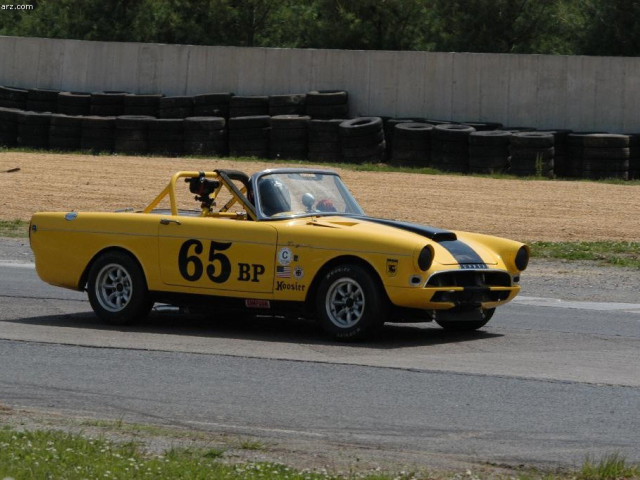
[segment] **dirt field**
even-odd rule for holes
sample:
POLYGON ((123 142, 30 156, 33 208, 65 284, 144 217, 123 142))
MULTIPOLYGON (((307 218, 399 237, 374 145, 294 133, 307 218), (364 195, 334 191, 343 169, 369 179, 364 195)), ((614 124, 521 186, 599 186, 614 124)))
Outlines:
MULTIPOLYGON (((612 185, 592 182, 503 180, 461 176, 437 176, 416 174, 356 172, 337 169, 368 214, 428 224, 444 228, 475 231, 527 241, 536 240, 615 240, 636 241, 640 240, 640 185, 612 185)), ((180 170, 212 170, 218 168, 235 168, 251 174, 262 169, 279 166, 276 162, 235 162, 212 159, 154 158, 119 156, 90 156, 55 154, 6 153, 0 153, 0 219, 28 219, 34 211, 54 211, 89 210, 108 211, 127 207, 142 208, 160 192, 174 172, 180 170)))

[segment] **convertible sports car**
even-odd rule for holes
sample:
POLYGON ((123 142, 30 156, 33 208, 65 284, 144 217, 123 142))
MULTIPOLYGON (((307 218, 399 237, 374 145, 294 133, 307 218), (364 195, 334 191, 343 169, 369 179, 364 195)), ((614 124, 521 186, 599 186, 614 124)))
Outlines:
POLYGON ((105 322, 122 326, 146 317, 155 301, 207 311, 212 315, 235 308, 260 314, 314 317, 329 334, 340 339, 361 338, 387 322, 426 322, 434 320, 445 329, 472 330, 486 325, 497 307, 512 300, 519 292, 520 273, 528 266, 529 248, 523 243, 486 235, 446 230, 399 221, 367 217, 335 171, 288 168, 261 171, 250 177, 240 171, 177 172, 164 189, 143 211, 35 213, 30 222, 30 239, 39 276, 48 283, 75 290, 86 290, 94 312, 105 322), (200 204, 200 209, 179 209, 190 192, 200 204))

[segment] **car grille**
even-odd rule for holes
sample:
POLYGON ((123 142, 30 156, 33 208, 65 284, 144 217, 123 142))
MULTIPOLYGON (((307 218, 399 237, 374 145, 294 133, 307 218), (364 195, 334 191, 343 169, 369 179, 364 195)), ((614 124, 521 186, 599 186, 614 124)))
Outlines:
POLYGON ((512 287, 512 280, 510 274, 502 271, 474 270, 456 270, 435 273, 428 280, 425 287, 445 288, 462 287, 462 290, 448 291, 437 291, 432 298, 432 302, 450 302, 458 304, 473 304, 483 302, 493 302, 508 299, 509 291, 505 290, 491 291, 491 287, 512 287))

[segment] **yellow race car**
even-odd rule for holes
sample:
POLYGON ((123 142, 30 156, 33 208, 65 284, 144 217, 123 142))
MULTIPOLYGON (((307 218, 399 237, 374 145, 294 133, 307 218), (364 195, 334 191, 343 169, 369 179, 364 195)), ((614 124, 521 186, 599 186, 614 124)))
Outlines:
POLYGON ((387 322, 435 321, 445 329, 472 330, 484 326, 493 315, 495 308, 512 300, 520 290, 519 279, 529 260, 529 247, 516 241, 479 234, 445 230, 422 225, 366 216, 337 173, 318 169, 285 168, 262 171, 250 176, 238 171, 177 172, 158 196, 142 211, 35 213, 30 222, 30 241, 39 277, 47 283, 75 290, 86 290, 93 310, 103 321, 120 326, 146 317, 155 302, 206 310, 212 314, 238 308, 258 314, 315 317, 329 334, 340 339, 362 338, 387 322), (194 195, 200 209, 181 208, 185 195, 194 195))

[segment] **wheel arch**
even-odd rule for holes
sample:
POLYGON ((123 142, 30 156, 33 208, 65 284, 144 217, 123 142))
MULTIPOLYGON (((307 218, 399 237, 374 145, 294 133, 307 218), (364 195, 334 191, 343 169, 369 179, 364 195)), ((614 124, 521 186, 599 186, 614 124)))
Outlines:
POLYGON ((315 310, 315 301, 320 283, 324 275, 333 268, 339 265, 346 264, 355 264, 360 266, 365 269, 369 273, 376 284, 380 292, 384 294, 387 302, 391 303, 381 278, 376 269, 367 261, 360 257, 352 255, 344 255, 335 257, 325 263, 318 271, 314 277, 308 290, 305 300, 305 311, 312 314, 315 310))
POLYGON ((146 271, 142 264, 134 253, 124 247, 116 246, 109 246, 95 253, 85 268, 80 278, 78 289, 80 290, 84 290, 87 284, 90 271, 93 265, 94 265, 98 258, 107 253, 118 252, 129 256, 138 266, 142 272, 145 283, 148 285, 146 271))

